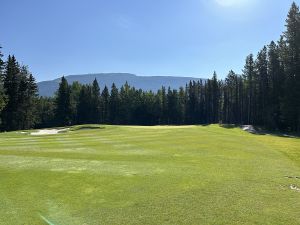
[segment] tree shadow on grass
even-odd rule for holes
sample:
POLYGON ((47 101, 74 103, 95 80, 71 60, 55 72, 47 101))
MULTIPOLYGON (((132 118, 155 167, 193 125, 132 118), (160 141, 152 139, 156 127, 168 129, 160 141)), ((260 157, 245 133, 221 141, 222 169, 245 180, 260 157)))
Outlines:
POLYGON ((223 128, 230 129, 238 128, 241 126, 234 124, 219 124, 219 126, 223 128))
POLYGON ((266 131, 266 133, 264 134, 268 135, 275 136, 279 137, 288 138, 300 139, 300 134, 298 133, 292 133, 288 132, 286 133, 275 131, 266 131))
POLYGON ((71 128, 71 131, 87 130, 94 130, 101 129, 105 129, 105 128, 104 126, 96 125, 81 125, 71 128))
MULTIPOLYGON (((255 135, 268 135, 280 137, 289 138, 300 139, 300 135, 299 133, 285 132, 279 131, 275 131, 264 129, 260 127, 256 126, 253 126, 254 130, 255 131, 248 131, 246 130, 244 131, 252 134, 255 135)), ((228 129, 241 128, 242 130, 243 125, 233 124, 220 124, 219 126, 223 128, 228 129)))

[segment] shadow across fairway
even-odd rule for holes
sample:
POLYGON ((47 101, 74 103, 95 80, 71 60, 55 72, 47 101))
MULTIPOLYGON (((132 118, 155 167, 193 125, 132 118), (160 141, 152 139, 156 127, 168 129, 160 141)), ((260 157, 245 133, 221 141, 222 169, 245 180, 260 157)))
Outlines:
MULTIPOLYGON (((255 135, 269 135, 274 136, 287 138, 291 138, 300 139, 300 134, 298 133, 294 133, 286 132, 286 133, 278 131, 271 131, 266 129, 260 128, 262 127, 253 126, 255 130, 255 132, 247 132, 249 133, 255 135)), ((242 126, 241 125, 233 124, 219 124, 220 127, 227 129, 242 128, 242 126)), ((246 132, 248 131, 244 131, 246 132)))
POLYGON ((267 132, 264 134, 269 135, 275 136, 279 137, 288 138, 300 139, 300 134, 296 133, 289 133, 273 132, 267 132))
POLYGON ((230 129, 232 129, 240 127, 239 125, 233 124, 220 124, 219 126, 223 128, 230 129))
POLYGON ((73 131, 86 130, 92 130, 105 129, 105 128, 104 126, 92 125, 81 125, 79 126, 73 127, 69 130, 73 131))

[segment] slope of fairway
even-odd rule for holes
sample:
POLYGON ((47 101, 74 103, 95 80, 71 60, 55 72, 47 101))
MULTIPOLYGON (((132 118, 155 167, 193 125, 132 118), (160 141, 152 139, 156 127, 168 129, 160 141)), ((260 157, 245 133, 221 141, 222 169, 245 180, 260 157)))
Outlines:
POLYGON ((280 224, 285 225, 300 224, 300 192, 294 187, 300 187, 300 139, 278 137, 267 135, 252 135, 238 129, 225 129, 215 125, 209 126, 153 127, 104 126, 100 129, 72 129, 67 132, 54 135, 38 136, 14 132, 0 134, 0 224, 18 225, 23 224, 88 225, 105 224, 122 224, 126 225, 141 224, 250 224, 280 224))

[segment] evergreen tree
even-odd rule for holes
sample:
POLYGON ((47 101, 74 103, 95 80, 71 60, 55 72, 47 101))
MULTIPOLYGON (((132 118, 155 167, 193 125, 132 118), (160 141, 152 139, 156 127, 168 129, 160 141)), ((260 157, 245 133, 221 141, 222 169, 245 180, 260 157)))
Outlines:
POLYGON ((168 104, 167 99, 166 88, 163 86, 161 89, 161 114, 160 116, 162 125, 163 124, 168 124, 168 104))
POLYGON ((132 112, 134 107, 135 101, 134 103, 135 99, 134 93, 135 93, 134 89, 131 88, 127 82, 122 86, 120 90, 120 102, 119 111, 120 115, 121 115, 119 119, 120 119, 119 122, 123 124, 130 124, 130 123, 132 120, 132 112))
POLYGON ((70 99, 71 103, 71 111, 72 111, 71 115, 72 119, 72 123, 75 124, 78 122, 78 110, 79 98, 82 87, 82 85, 78 82, 76 81, 71 84, 73 85, 70 85, 70 89, 71 95, 70 99))
POLYGON ((112 85, 111 92, 109 100, 109 117, 110 123, 115 124, 119 123, 118 122, 119 111, 119 93, 117 88, 115 84, 113 83, 112 85))
POLYGON ((37 85, 35 79, 26 66, 22 66, 20 70, 20 82, 18 92, 18 108, 17 115, 18 125, 17 129, 27 129, 32 128, 35 124, 37 119, 36 115, 37 115, 36 109, 37 97, 37 92, 38 90, 37 85))
POLYGON ((179 88, 178 101, 178 124, 184 124, 185 122, 185 114, 186 112, 185 113, 186 106, 185 108, 186 102, 186 94, 183 87, 181 87, 179 88))
POLYGON ((17 122, 18 114, 17 116, 18 108, 18 100, 19 94, 18 96, 20 78, 19 80, 20 69, 19 65, 16 60, 14 56, 9 55, 8 58, 5 68, 4 74, 3 77, 3 85, 5 92, 6 97, 7 96, 8 100, 6 105, 3 111, 2 117, 4 128, 4 130, 14 130, 18 129, 18 120, 17 122))
POLYGON ((71 125, 72 121, 72 114, 71 95, 71 90, 65 77, 63 76, 59 85, 59 88, 57 92, 56 101, 56 111, 55 115, 58 125, 64 126, 65 125, 71 125))
POLYGON ((3 129, 8 130, 27 129, 31 128, 35 125, 36 119, 36 108, 37 90, 37 86, 34 78, 26 66, 20 66, 14 56, 9 56, 2 76, 4 91, 6 98, 7 103, 3 111, 2 117, 3 123, 3 129))
POLYGON ((98 83, 96 79, 96 77, 92 85, 92 94, 91 92, 92 98, 92 103, 91 101, 92 107, 92 119, 93 123, 100 123, 101 121, 101 101, 100 88, 98 83))
POLYGON ((196 83, 191 81, 190 81, 187 87, 186 86, 187 96, 187 109, 186 113, 187 117, 187 123, 192 124, 198 123, 197 122, 197 116, 198 100, 196 83))
POLYGON ((101 110, 102 114, 101 112, 102 123, 106 123, 105 124, 109 122, 109 97, 110 99, 109 91, 107 87, 108 86, 105 86, 101 94, 101 110))
POLYGON ((283 105, 283 112, 287 123, 290 128, 295 131, 300 131, 300 87, 300 26, 300 15, 299 8, 294 2, 288 14, 288 17, 286 21, 286 25, 287 29, 284 36, 286 43, 287 57, 284 59, 286 60, 285 67, 286 76, 285 83, 285 93, 283 105))
POLYGON ((3 73, 4 67, 3 55, 1 50, 2 48, 0 45, 0 75, 4 74, 3 73))
POLYGON ((167 106, 168 110, 167 117, 167 124, 179 124, 180 115, 180 111, 179 104, 178 94, 177 90, 171 90, 170 86, 168 89, 167 98, 167 106))
POLYGON ((85 85, 83 86, 82 86, 80 91, 79 98, 78 106, 77 111, 78 115, 78 119, 77 119, 79 124, 94 123, 94 111, 93 98, 92 89, 90 85, 85 85))
POLYGON ((211 104, 212 108, 212 118, 211 122, 216 123, 220 122, 219 121, 219 117, 220 99, 219 86, 216 72, 214 72, 212 80, 212 98, 211 96, 212 102, 211 104))
POLYGON ((6 97, 4 89, 3 84, 4 63, 3 58, 2 60, 3 55, 1 51, 1 45, 0 48, 0 127, 2 123, 1 121, 2 115, 2 110, 3 110, 5 106, 7 101, 7 97, 6 97))
POLYGON ((282 127, 282 122, 281 120, 282 116, 281 109, 281 105, 280 103, 283 96, 284 70, 282 66, 281 67, 280 59, 280 55, 279 48, 273 40, 268 47, 268 74, 270 86, 269 95, 269 106, 268 115, 266 115, 266 119, 267 125, 270 129, 277 129, 282 127))
POLYGON ((247 116, 246 123, 249 124, 254 124, 255 104, 256 83, 255 80, 256 74, 255 76, 254 61, 253 56, 251 53, 246 59, 246 63, 244 67, 243 74, 243 76, 245 84, 246 92, 245 107, 247 116))
POLYGON ((264 47, 258 54, 257 58, 255 62, 255 66, 257 78, 256 80, 257 84, 257 90, 256 88, 257 93, 256 100, 257 105, 256 105, 258 110, 256 112, 256 124, 265 126, 266 125, 266 121, 265 120, 269 114, 270 110, 268 104, 270 100, 268 94, 269 96, 269 88, 268 71, 267 50, 267 49, 264 45, 264 47))
POLYGON ((53 97, 41 97, 39 98, 38 98, 36 107, 37 115, 37 122, 36 127, 41 128, 47 127, 51 127, 56 125, 55 116, 55 101, 53 97))

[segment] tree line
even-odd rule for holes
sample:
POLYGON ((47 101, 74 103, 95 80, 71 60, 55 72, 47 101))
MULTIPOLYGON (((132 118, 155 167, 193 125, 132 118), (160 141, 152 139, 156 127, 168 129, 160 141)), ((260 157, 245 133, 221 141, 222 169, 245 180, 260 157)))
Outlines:
POLYGON ((218 80, 216 71, 211 79, 203 80, 197 82, 193 81, 178 89, 172 89, 168 87, 163 87, 156 92, 146 91, 132 87, 126 83, 118 89, 114 83, 111 88, 105 87, 101 91, 96 78, 92 84, 84 85, 77 82, 68 85, 66 78, 62 77, 59 87, 54 97, 38 97, 35 79, 25 66, 20 65, 13 56, 9 56, 5 63, 2 59, 2 55, 0 51, 0 71, 1 75, 0 92, 0 106, 1 130, 13 130, 79 124, 97 123, 112 124, 141 125, 168 125, 221 123, 226 124, 250 124, 264 127, 268 129, 279 130, 300 131, 300 16, 299 7, 293 3, 286 19, 286 30, 277 42, 272 41, 269 45, 263 47, 255 57, 252 53, 247 57, 242 74, 237 74, 231 70, 224 80, 218 80))

